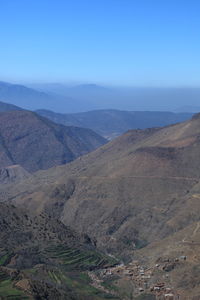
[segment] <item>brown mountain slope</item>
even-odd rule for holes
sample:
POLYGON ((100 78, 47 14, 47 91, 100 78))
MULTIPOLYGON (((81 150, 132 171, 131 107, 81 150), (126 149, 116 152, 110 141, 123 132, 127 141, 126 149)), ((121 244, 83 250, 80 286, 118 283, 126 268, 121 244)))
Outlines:
MULTIPOLYGON (((63 299, 74 300, 78 299, 87 300, 97 300, 106 299, 106 294, 94 289, 90 284, 90 280, 86 273, 106 266, 113 265, 116 261, 97 251, 88 236, 78 234, 57 220, 44 213, 37 215, 29 212, 23 208, 17 208, 0 202, 0 299, 41 299, 58 300, 63 299)), ((110 300, 115 298, 110 295, 110 300)))
MULTIPOLYGON (((174 223, 171 227, 170 220, 176 217, 185 202, 185 197, 198 181, 200 177, 199 139, 200 127, 200 119, 196 117, 191 121, 160 129, 130 131, 121 137, 92 153, 85 156, 66 166, 57 167, 45 172, 41 172, 16 187, 9 189, 9 198, 15 198, 18 203, 26 203, 31 209, 35 209, 39 212, 45 210, 57 216, 66 224, 73 226, 82 232, 86 232, 97 239, 99 247, 106 247, 108 251, 113 251, 117 253, 126 252, 126 248, 131 252, 135 247, 139 247, 155 240, 165 237, 174 232, 174 223)), ((178 227, 185 226, 184 222, 178 227)), ((6 191, 2 191, 2 197, 6 191)), ((190 221, 189 216, 186 224, 190 221)))
POLYGON ((14 182, 18 182, 30 176, 30 173, 29 173, 23 168, 19 165, 10 165, 12 166, 5 167, 0 169, 0 183, 6 184, 9 183, 14 182))
MULTIPOLYGON (((198 269, 200 265, 200 260, 198 252, 200 240, 199 232, 200 186, 200 115, 196 115, 191 121, 159 129, 130 131, 124 135, 97 150, 78 159, 70 164, 38 172, 31 177, 17 185, 9 185, 8 188, 1 187, 1 199, 13 200, 17 205, 23 205, 39 214, 44 211, 59 219, 65 224, 70 225, 81 233, 85 232, 97 240, 97 246, 105 251, 127 258, 137 257, 148 266, 154 266, 161 259, 166 256, 172 263, 179 256, 184 255, 188 256, 188 261, 169 270, 171 284, 183 295, 181 299, 191 299, 200 295, 198 269), (188 272, 193 280, 188 278, 185 285, 181 284, 181 272, 188 272)), ((159 270, 155 272, 155 280, 161 281, 166 274, 164 270, 159 270)))
POLYGON ((199 274, 200 266, 200 257, 199 253, 200 241, 200 223, 198 214, 195 210, 199 211, 199 203, 196 201, 190 201, 196 197, 195 193, 193 196, 188 197, 189 205, 186 206, 184 212, 183 211, 179 213, 178 220, 173 220, 169 222, 175 222, 175 232, 164 239, 151 243, 146 247, 135 252, 135 259, 137 258, 141 264, 145 265, 147 269, 153 270, 154 276, 152 276, 156 286, 156 282, 164 281, 165 285, 173 287, 179 295, 179 298, 175 298, 173 299, 189 300, 193 299, 195 300, 200 299, 200 278, 199 274), (189 213, 185 214, 187 209, 189 209, 189 213), (183 221, 186 226, 182 226, 183 221), (190 215, 190 221, 187 220, 190 215), (181 226, 183 229, 179 230, 181 226), (184 220, 185 215, 186 219, 184 220))
POLYGON ((43 247, 49 243, 59 243, 65 242, 72 246, 76 246, 81 244, 80 240, 80 236, 65 226, 60 222, 51 218, 44 214, 36 215, 32 212, 31 216, 26 209, 22 208, 18 208, 13 205, 2 203, 0 203, 0 233, 1 247, 4 247, 6 250, 11 251, 22 249, 35 246, 39 244, 43 247))
POLYGON ((50 121, 38 116, 34 113, 25 111, 13 111, 5 113, 0 113, 0 167, 4 167, 15 164, 19 164, 28 171, 33 172, 39 169, 45 169, 57 165, 64 164, 90 151, 95 149, 106 142, 106 140, 91 130, 73 127, 67 127, 55 124, 50 121))

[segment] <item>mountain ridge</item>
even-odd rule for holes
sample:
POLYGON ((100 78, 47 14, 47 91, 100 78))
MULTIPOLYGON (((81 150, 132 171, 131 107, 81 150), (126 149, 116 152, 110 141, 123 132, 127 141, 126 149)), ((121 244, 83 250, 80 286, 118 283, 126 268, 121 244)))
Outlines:
POLYGON ((54 95, 50 95, 47 93, 30 88, 24 85, 18 84, 13 84, 0 81, 0 100, 13 103, 13 105, 19 106, 25 109, 29 110, 33 110, 41 108, 46 107, 47 104, 50 109, 54 110, 58 108, 62 111, 66 106, 66 102, 73 102, 72 98, 58 96, 54 95))
POLYGON ((128 130, 135 129, 143 129, 153 127, 160 127, 169 125, 175 123, 179 123, 191 118, 193 114, 191 113, 175 113, 169 112, 131 111, 109 110, 98 110, 80 113, 68 114, 61 114, 46 110, 37 110, 36 112, 41 115, 52 120, 54 122, 66 125, 73 125, 91 129, 108 139, 112 139, 122 134, 128 130))
POLYGON ((93 150, 106 142, 106 140, 91 130, 74 127, 66 127, 63 125, 58 125, 32 112, 22 110, 14 111, 0 113, 0 130, 1 148, 0 163, 1 167, 6 167, 10 165, 19 164, 28 171, 32 172, 41 169, 46 169, 50 167, 68 162, 81 155, 93 150))

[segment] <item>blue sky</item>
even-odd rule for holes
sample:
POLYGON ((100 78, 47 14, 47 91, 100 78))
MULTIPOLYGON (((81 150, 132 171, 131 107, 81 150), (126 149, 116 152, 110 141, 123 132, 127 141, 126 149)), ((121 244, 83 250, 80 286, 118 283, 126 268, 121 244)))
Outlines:
POLYGON ((200 0, 187 0, 70 0, 0 0, 0 80, 14 81, 57 82, 75 81, 117 85, 148 86, 200 86, 200 0))

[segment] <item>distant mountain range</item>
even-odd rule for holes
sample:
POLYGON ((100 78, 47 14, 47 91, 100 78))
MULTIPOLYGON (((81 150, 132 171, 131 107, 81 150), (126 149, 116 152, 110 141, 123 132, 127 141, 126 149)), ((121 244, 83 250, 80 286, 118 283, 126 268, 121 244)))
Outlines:
MULTIPOLYGON (((135 129, 139 128, 142 129, 147 128, 164 126, 180 122, 187 120, 191 118, 193 114, 191 113, 183 113, 161 112, 120 111, 118 110, 103 110, 91 111, 82 113, 66 114, 57 113, 47 110, 43 109, 41 110, 36 110, 36 113, 56 123, 65 125, 66 126, 72 126, 92 129, 94 131, 102 136, 107 139, 112 139, 131 129, 135 129)), ((10 111, 15 110, 22 110, 22 108, 13 105, 8 103, 0 102, 0 112, 10 111)))
POLYGON ((13 84, 2 82, 0 82, 0 101, 14 104, 14 105, 22 107, 23 109, 32 110, 39 109, 37 108, 51 107, 52 110, 58 110, 62 111, 63 109, 67 109, 68 103, 68 102, 72 102, 74 101, 70 98, 64 97, 56 95, 51 95, 47 93, 32 89, 22 85, 17 84, 13 84))
POLYGON ((9 102, 28 110, 33 110, 46 108, 51 110, 63 112, 72 112, 85 111, 85 110, 98 108, 99 104, 94 98, 93 101, 85 99, 83 101, 82 97, 78 98, 82 93, 80 92, 79 96, 76 93, 77 97, 72 99, 71 94, 68 95, 60 93, 53 92, 48 90, 44 91, 38 88, 38 90, 18 84, 12 84, 4 82, 0 82, 0 101, 5 102, 9 102))
POLYGON ((106 143, 105 139, 89 129, 79 128, 78 127, 58 125, 47 119, 40 116, 35 113, 23 110, 17 110, 8 112, 0 113, 0 168, 18 164, 28 171, 33 172, 42 169, 46 169, 58 165, 67 163, 80 156, 89 152, 106 143))
POLYGON ((60 124, 77 126, 91 129, 108 139, 112 139, 131 129, 135 129, 139 128, 142 129, 147 128, 164 126, 180 122, 187 120, 191 118, 193 114, 191 113, 183 113, 161 112, 148 112, 130 111, 108 110, 103 110, 91 111, 83 113, 69 114, 61 114, 46 110, 37 110, 36 112, 41 115, 55 122, 60 124))
POLYGON ((85 84, 73 85, 73 86, 62 84, 57 83, 54 83, 50 84, 33 84, 29 86, 33 88, 40 91, 51 93, 64 96, 70 96, 76 99, 83 99, 88 100, 92 97, 98 97, 99 100, 101 96, 105 97, 105 95, 111 95, 113 91, 112 88, 102 86, 95 84, 85 84))
MULTIPOLYGON (((75 113, 103 109, 109 109, 135 111, 169 111, 186 112, 180 108, 187 106, 199 107, 200 92, 200 88, 132 88, 106 87, 94 84, 84 84, 71 86, 57 83, 51 84, 30 84, 29 87, 23 85, 0 82, 0 101, 13 103, 13 104, 29 110, 45 109, 63 113, 75 113)), ((186 111, 189 112, 194 112, 194 109, 186 111)))
MULTIPOLYGON (((80 103, 80 107, 78 111, 73 110, 72 112, 81 112, 90 110, 109 109, 136 111, 163 111, 186 112, 195 112, 200 111, 200 88, 175 88, 131 87, 116 87, 106 86, 106 87, 94 84, 82 84, 71 86, 68 84, 53 83, 45 84, 32 85, 34 88, 47 93, 60 95, 78 100, 76 104, 80 103), (83 103, 85 103, 85 106, 83 110, 83 103)), ((70 112, 66 110, 65 113, 70 112)))

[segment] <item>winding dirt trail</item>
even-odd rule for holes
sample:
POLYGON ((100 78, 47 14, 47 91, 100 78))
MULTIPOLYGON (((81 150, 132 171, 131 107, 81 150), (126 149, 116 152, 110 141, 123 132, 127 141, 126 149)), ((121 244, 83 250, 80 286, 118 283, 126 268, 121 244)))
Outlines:
POLYGON ((198 222, 196 227, 194 231, 193 232, 192 237, 194 237, 199 229, 200 227, 200 222, 198 222))
POLYGON ((92 176, 80 176, 76 178, 85 179, 90 179, 95 178, 100 179, 102 178, 113 179, 133 178, 138 179, 136 178, 147 179, 166 179, 179 180, 194 181, 199 182, 200 180, 200 178, 192 177, 188 177, 170 176, 156 176, 152 175, 148 176, 143 175, 135 176, 94 176, 90 175, 92 176))

